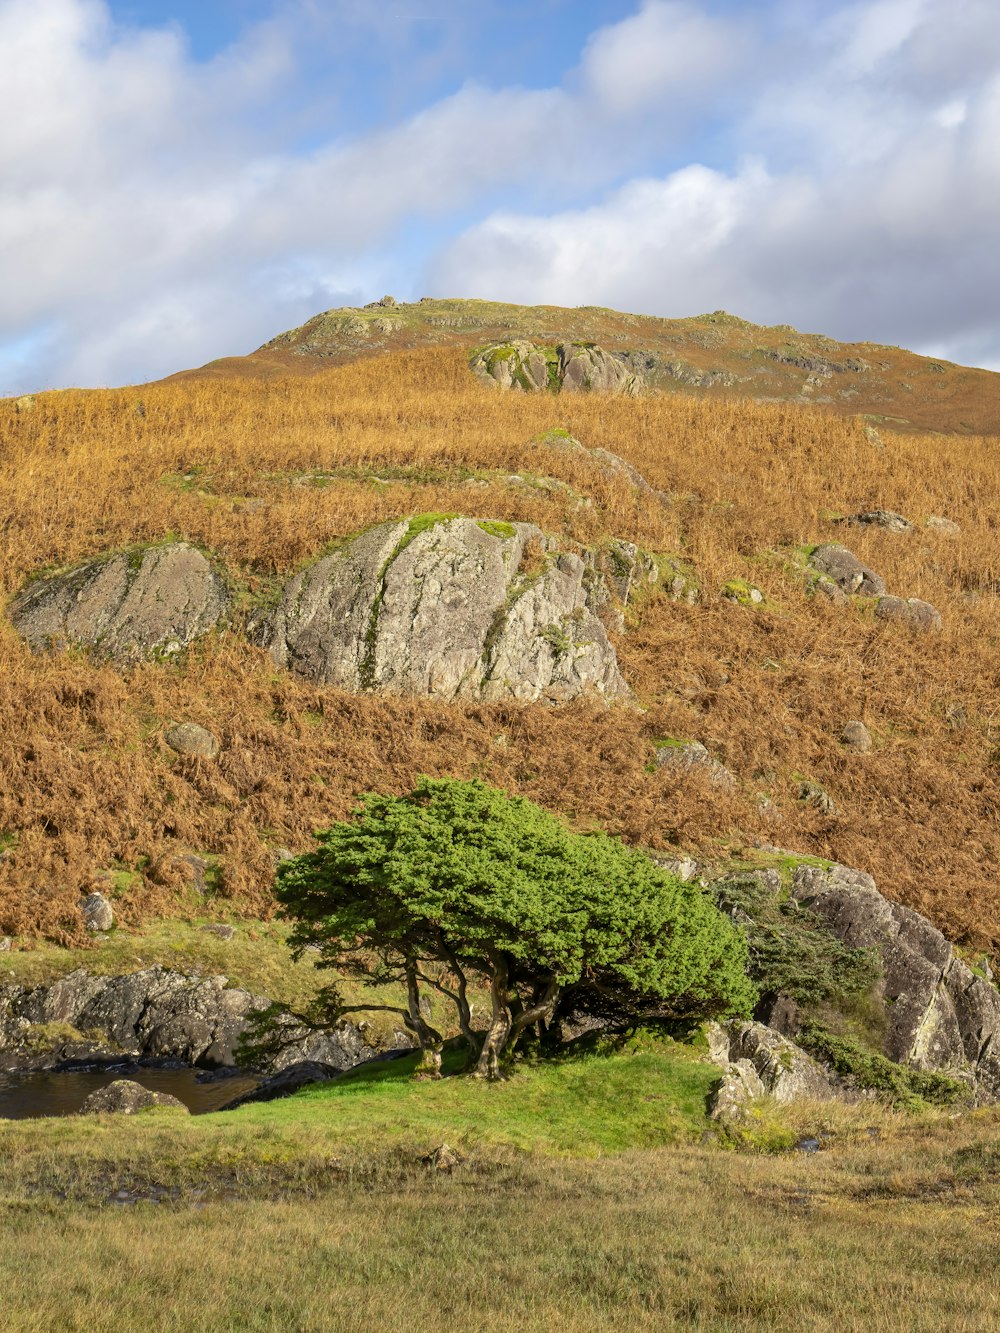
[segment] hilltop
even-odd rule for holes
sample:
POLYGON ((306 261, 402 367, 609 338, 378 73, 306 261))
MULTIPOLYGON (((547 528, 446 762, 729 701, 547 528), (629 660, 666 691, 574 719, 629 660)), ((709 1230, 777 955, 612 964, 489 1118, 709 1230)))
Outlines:
MULTIPOLYGON (((121 578, 157 564, 159 543, 191 546, 227 612, 184 649, 116 665, 92 649, 34 654, 5 617, 0 635, 0 721, 5 779, 0 796, 0 929, 16 940, 84 941, 78 896, 93 887, 112 894, 123 926, 163 916, 268 916, 275 855, 308 847, 312 829, 348 813, 359 790, 408 791, 419 774, 481 776, 586 826, 598 823, 633 843, 672 853, 732 858, 767 842, 872 871, 887 896, 915 907, 968 947, 993 950, 1000 942, 996 823, 1000 786, 995 725, 1000 457, 995 436, 967 433, 969 421, 990 422, 999 378, 887 350, 879 355, 917 384, 946 386, 916 395, 943 434, 876 426, 840 386, 873 383, 888 370, 837 370, 803 403, 804 366, 738 350, 766 345, 760 330, 720 315, 686 322, 464 303, 427 302, 321 316, 250 357, 135 389, 55 392, 0 404, 0 479, 13 504, 0 532, 0 585, 10 607, 31 582, 118 551, 121 578), (548 560, 581 559, 563 627, 539 625, 555 660, 565 653, 576 612, 595 615, 589 569, 613 585, 622 542, 637 549, 657 578, 607 620, 605 680, 622 680, 627 701, 610 706, 583 696, 565 704, 382 691, 362 660, 353 686, 322 672, 310 679, 276 663, 252 628, 283 602, 295 574, 377 524, 401 525, 397 545, 459 515, 499 543, 518 524, 527 587, 543 533, 548 560), (499 393, 469 372, 470 349, 516 333, 685 350, 684 358, 777 376, 792 397, 678 383, 683 391, 637 396, 499 393), (927 633, 876 617, 872 597, 836 602, 816 592, 815 547, 842 542, 898 596, 932 604, 942 627, 927 633), (713 771, 662 762, 669 748, 696 742, 734 777, 720 786, 713 771), (217 748, 205 757, 177 752, 167 738, 177 723, 204 726, 217 748), (912 527, 845 526, 841 519, 872 509, 901 513, 912 527), (842 740, 847 722, 864 722, 873 745, 860 755, 842 740)), ((775 338, 832 361, 878 360, 870 346, 848 349, 774 329, 775 338)))
POLYGON ((898 347, 866 342, 843 343, 819 334, 800 333, 789 325, 760 326, 721 310, 681 320, 635 315, 597 307, 526 306, 478 300, 440 300, 425 298, 415 303, 333 309, 317 315, 298 328, 280 334, 246 357, 227 357, 184 375, 307 375, 360 358, 422 347, 469 348, 516 337, 548 343, 592 341, 619 355, 629 353, 646 368, 651 384, 661 390, 720 400, 738 397, 816 405, 841 414, 864 415, 891 429, 993 434, 1000 431, 1000 374, 920 356, 898 347))

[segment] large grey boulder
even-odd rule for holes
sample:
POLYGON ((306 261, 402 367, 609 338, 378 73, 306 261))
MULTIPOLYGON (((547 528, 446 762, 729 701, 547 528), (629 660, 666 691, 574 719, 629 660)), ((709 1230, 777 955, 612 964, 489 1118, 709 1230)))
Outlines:
POLYGON ((644 377, 622 357, 612 354, 595 344, 583 343, 546 347, 521 338, 502 343, 495 343, 474 353, 469 363, 472 370, 483 381, 499 388, 524 392, 559 391, 576 392, 589 391, 634 395, 644 387, 644 377))
POLYGON ((533 525, 499 523, 458 517, 383 524, 300 573, 290 582, 263 636, 274 661, 311 680, 333 683, 349 690, 372 690, 445 699, 467 698, 563 701, 587 693, 610 701, 629 696, 599 611, 610 594, 593 553, 562 552, 533 525))
POLYGON ((826 869, 802 864, 793 872, 792 896, 819 915, 839 938, 852 947, 876 949, 881 957, 887 1030, 884 1050, 891 1059, 919 1069, 946 1073, 972 1082, 981 1101, 1000 1100, 1000 991, 957 957, 949 941, 927 919, 911 909, 889 902, 878 890, 871 876, 839 865, 826 869))
POLYGON ((189 1114, 188 1107, 177 1098, 169 1094, 149 1090, 133 1080, 119 1079, 89 1095, 81 1106, 79 1114, 99 1114, 103 1113, 130 1114, 151 1109, 169 1109, 189 1114))
MULTIPOLYGON (((138 1058, 169 1058, 210 1069, 236 1065, 239 1044, 254 1013, 267 1007, 268 1001, 245 990, 227 987, 225 977, 195 978, 157 966, 121 976, 101 977, 79 970, 47 986, 28 989, 17 986, 0 987, 0 1050, 19 1050, 31 1026, 60 1023, 95 1036, 112 1052, 138 1058)), ((311 1033, 290 1029, 288 1043, 268 1064, 268 1073, 309 1058, 344 1070, 375 1053, 357 1028, 345 1021, 332 1031, 311 1033)))
POLYGON ((559 357, 559 379, 563 390, 570 392, 591 391, 630 395, 636 395, 642 387, 642 378, 624 362, 595 344, 564 344, 557 349, 559 357))
POLYGON ((810 558, 810 564, 818 573, 827 577, 846 594, 878 597, 886 593, 885 581, 877 574, 859 561, 855 555, 842 545, 830 543, 817 547, 810 558))
POLYGON ((73 570, 33 582, 13 601, 9 613, 13 625, 35 652, 80 643, 117 662, 129 662, 149 654, 173 654, 216 625, 229 605, 225 586, 202 553, 184 542, 148 548, 136 555, 121 553, 87 562, 73 570))

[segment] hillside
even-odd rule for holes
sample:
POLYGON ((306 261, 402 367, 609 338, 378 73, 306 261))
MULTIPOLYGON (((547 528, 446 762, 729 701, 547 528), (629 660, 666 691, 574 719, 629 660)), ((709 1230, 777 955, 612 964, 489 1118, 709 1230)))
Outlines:
POLYGON ((132 390, 60 392, 0 403, 3 492, 13 500, 0 532, 0 587, 11 600, 29 580, 104 553, 182 538, 205 552, 233 597, 229 620, 176 656, 117 667, 80 650, 34 655, 6 620, 0 633, 0 831, 0 929, 20 943, 84 940, 77 899, 87 887, 112 892, 123 925, 168 915, 268 916, 275 851, 308 847, 312 829, 347 813, 358 790, 408 791, 418 773, 481 776, 587 825, 595 821, 640 845, 721 858, 770 842, 870 870, 888 896, 920 909, 962 944, 992 952, 1000 942, 997 727, 1000 470, 997 375, 934 364, 895 349, 848 348, 719 316, 671 323, 598 311, 525 311, 476 303, 431 303, 325 315, 249 357, 132 390), (561 705, 387 694, 308 680, 278 666, 245 630, 256 613, 274 606, 289 575, 351 536, 388 520, 457 514, 500 526, 531 523, 572 552, 629 540, 684 573, 696 596, 677 600, 663 584, 635 600, 609 632, 633 704, 608 706, 583 699, 561 705), (469 350, 512 331, 601 340, 752 378, 637 397, 502 394, 477 382, 467 368, 469 350), (809 551, 841 541, 897 594, 934 604, 943 626, 931 634, 875 618, 871 601, 836 602, 815 594, 809 551), (656 763, 665 745, 697 740, 735 776, 731 786, 714 783, 711 770, 656 763), (220 741, 217 760, 176 754, 164 734, 174 722, 201 723, 220 741), (908 516, 910 532, 840 525, 837 518, 879 508, 908 516), (642 473, 645 491, 621 472, 594 470, 589 449, 607 449, 642 473), (901 379, 913 387, 907 420, 888 433, 855 413, 901 416, 901 379), (802 401, 811 357, 874 368, 832 370, 802 401), (866 722, 874 748, 858 755, 841 741, 848 720, 866 722), (569 432, 587 448, 578 452, 543 441, 549 431, 569 432), (789 346, 784 360, 754 349, 789 346))
POLYGON ((186 375, 265 375, 308 374, 361 357, 430 346, 470 348, 516 336, 546 343, 594 341, 616 354, 630 353, 658 389, 712 399, 751 397, 756 400, 815 404, 840 414, 869 416, 890 429, 975 433, 1000 433, 1000 375, 919 356, 898 347, 863 342, 846 344, 821 335, 800 333, 788 325, 762 327, 722 311, 681 320, 632 315, 601 308, 530 307, 476 300, 422 300, 416 303, 329 310, 280 335, 247 357, 228 357, 186 375))

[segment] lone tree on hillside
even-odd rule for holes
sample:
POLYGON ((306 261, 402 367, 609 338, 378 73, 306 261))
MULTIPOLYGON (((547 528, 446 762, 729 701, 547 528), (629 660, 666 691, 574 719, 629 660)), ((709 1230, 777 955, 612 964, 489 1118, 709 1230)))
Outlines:
POLYGON ((746 1012, 754 996, 745 972, 746 948, 741 934, 695 885, 681 883, 640 853, 603 834, 578 834, 525 798, 513 798, 481 782, 423 778, 408 797, 365 795, 353 818, 317 834, 317 850, 281 864, 276 891, 285 916, 294 920, 293 949, 318 948, 321 964, 374 987, 395 981, 405 986, 407 1005, 344 1005, 335 985, 326 989, 311 1011, 294 1017, 311 1026, 327 1026, 349 1012, 384 1010, 398 1013, 421 1045, 423 1072, 439 1072, 442 1036, 428 1023, 422 999, 429 988, 452 1002, 477 1075, 498 1078, 501 1056, 511 1052, 526 1029, 551 1023, 558 1004, 578 993, 600 998, 601 1007, 621 1014, 707 1017, 746 1012), (476 1026, 469 992, 476 986, 489 991, 489 1016, 483 1031, 476 1026))

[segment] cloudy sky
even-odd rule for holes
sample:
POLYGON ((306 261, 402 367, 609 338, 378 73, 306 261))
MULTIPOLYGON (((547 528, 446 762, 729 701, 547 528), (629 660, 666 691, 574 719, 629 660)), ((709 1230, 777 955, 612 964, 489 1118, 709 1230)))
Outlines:
POLYGON ((322 309, 381 297, 464 296, 619 308, 676 317, 724 307, 754 321, 894 344, 1000 370, 1000 5, 994 0, 753 0, 177 0, 0 0, 0 394, 67 384, 98 385, 139 381, 253 347, 322 309))

